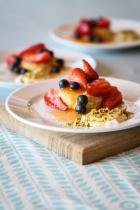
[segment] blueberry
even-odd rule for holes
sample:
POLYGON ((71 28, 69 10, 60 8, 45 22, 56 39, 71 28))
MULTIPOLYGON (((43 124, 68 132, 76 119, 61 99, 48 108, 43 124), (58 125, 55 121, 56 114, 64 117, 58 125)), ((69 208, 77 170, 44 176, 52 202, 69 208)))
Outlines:
POLYGON ((86 105, 88 102, 88 97, 85 95, 79 95, 77 98, 78 105, 79 104, 86 105))
POLYGON ((56 61, 59 66, 62 67, 64 66, 64 60, 60 58, 57 58, 56 61))
POLYGON ((92 27, 96 27, 97 23, 98 22, 94 19, 91 19, 90 22, 92 26, 92 27))
POLYGON ((75 82, 71 82, 73 83, 70 83, 70 89, 75 90, 80 88, 80 87, 79 83, 75 82))
POLYGON ((76 38, 80 38, 81 36, 79 32, 75 31, 73 35, 75 39, 76 38))
POLYGON ((59 87, 61 88, 68 87, 69 86, 69 82, 65 79, 63 79, 59 81, 59 87))
POLYGON ((13 65, 18 66, 20 64, 21 60, 19 57, 15 57, 14 62, 13 60, 13 65))
POLYGON ((94 41, 94 35, 90 34, 89 36, 88 34, 88 40, 92 42, 94 41))
POLYGON ((20 74, 24 74, 28 72, 28 70, 22 67, 19 67, 18 70, 19 75, 20 74))
POLYGON ((80 114, 85 114, 86 112, 86 106, 85 106, 81 104, 77 104, 75 108, 75 111, 79 113, 80 114))
POLYGON ((18 57, 15 57, 13 62, 10 66, 10 70, 14 72, 15 72, 21 61, 22 60, 18 57))
POLYGON ((101 37, 100 37, 96 35, 94 37, 94 42, 99 43, 102 41, 101 37))
POLYGON ((60 67, 58 66, 52 66, 51 71, 53 73, 59 73, 60 71, 60 67))

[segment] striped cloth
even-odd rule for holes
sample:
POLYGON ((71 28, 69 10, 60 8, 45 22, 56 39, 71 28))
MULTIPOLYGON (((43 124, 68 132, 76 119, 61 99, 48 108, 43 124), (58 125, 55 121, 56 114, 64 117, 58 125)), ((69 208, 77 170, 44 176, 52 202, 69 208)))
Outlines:
POLYGON ((140 210, 140 148, 112 157, 96 163, 84 166, 81 166, 55 154, 54 153, 35 143, 31 142, 26 139, 7 129, 0 125, 0 210, 97 210, 140 210))

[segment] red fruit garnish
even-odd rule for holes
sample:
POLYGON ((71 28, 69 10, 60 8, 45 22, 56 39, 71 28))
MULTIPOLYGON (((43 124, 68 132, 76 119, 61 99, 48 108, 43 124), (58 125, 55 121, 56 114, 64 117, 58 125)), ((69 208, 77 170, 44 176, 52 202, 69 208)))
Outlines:
POLYGON ((92 82, 93 83, 88 83, 87 86, 87 93, 90 95, 94 96, 98 96, 107 97, 109 95, 110 91, 110 87, 111 87, 109 83, 110 82, 108 82, 104 79, 98 79, 92 82))
POLYGON ((101 18, 97 20, 96 27, 100 27, 109 28, 110 26, 110 20, 106 18, 101 18))
POLYGON ((72 69, 72 70, 68 78, 69 82, 75 82, 79 83, 82 87, 86 89, 86 87, 87 81, 85 72, 81 69, 79 68, 76 68, 72 69))
POLYGON ((68 108, 57 94, 55 89, 51 88, 44 97, 44 100, 47 105, 53 108, 55 108, 59 110, 66 111, 68 108))
POLYGON ((82 35, 89 35, 91 33, 92 29, 91 22, 87 19, 82 19, 76 28, 76 32, 77 32, 82 35))
POLYGON ((104 98, 103 103, 103 107, 106 108, 112 109, 116 107, 117 106, 122 103, 122 96, 121 92, 116 88, 118 87, 111 86, 110 91, 110 93, 108 97, 104 98))
POLYGON ((40 43, 33 45, 30 47, 22 51, 17 55, 22 58, 24 55, 28 54, 32 54, 37 53, 35 52, 39 49, 45 49, 45 45, 43 43, 40 43))
POLYGON ((98 74, 97 73, 86 60, 83 59, 83 67, 85 72, 91 79, 95 80, 99 78, 98 74))
POLYGON ((9 66, 10 65, 13 63, 16 56, 15 54, 11 54, 7 56, 9 57, 6 58, 6 62, 9 66))
POLYGON ((45 63, 51 60, 52 57, 51 56, 49 52, 41 52, 43 53, 33 54, 24 54, 22 57, 23 60, 29 62, 44 63, 45 63))

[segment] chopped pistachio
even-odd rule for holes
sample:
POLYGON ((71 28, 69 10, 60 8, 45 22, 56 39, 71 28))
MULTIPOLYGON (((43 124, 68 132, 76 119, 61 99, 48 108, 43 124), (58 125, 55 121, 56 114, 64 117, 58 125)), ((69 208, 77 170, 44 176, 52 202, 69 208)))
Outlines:
POLYGON ((67 124, 71 126, 90 127, 99 126, 107 122, 110 122, 116 120, 116 122, 120 122, 124 121, 128 119, 132 113, 128 113, 124 104, 121 105, 115 108, 110 110, 111 109, 105 108, 101 108, 97 110, 98 109, 93 109, 87 114, 81 116, 77 118, 72 122, 70 122, 67 124))

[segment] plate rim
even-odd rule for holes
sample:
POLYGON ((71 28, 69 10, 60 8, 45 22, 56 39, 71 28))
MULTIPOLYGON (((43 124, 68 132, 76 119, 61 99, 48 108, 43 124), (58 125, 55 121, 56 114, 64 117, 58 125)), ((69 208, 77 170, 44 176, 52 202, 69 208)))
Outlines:
MULTIPOLYGON (((121 49, 132 48, 140 46, 140 40, 127 42, 123 42, 114 44, 110 43, 112 44, 94 44, 88 43, 84 44, 80 43, 70 40, 65 39, 60 37, 55 34, 55 31, 61 27, 67 25, 74 25, 74 23, 65 23, 63 24, 55 27, 51 29, 50 28, 49 35, 53 40, 58 42, 66 46, 74 47, 75 49, 79 47, 81 47, 81 49, 100 50, 117 50, 121 49)), ((115 18, 108 18, 112 21, 119 21, 134 22, 138 24, 140 24, 140 21, 131 19, 115 18)))
MULTIPOLYGON (((108 128, 107 126, 106 128, 96 127, 96 129, 95 130, 91 128, 90 129, 85 127, 84 129, 82 128, 78 128, 62 127, 53 126, 45 125, 42 124, 42 125, 32 121, 27 120, 21 117, 15 113, 10 109, 9 102, 11 97, 17 92, 23 89, 28 88, 26 85, 25 87, 21 87, 11 92, 8 96, 5 101, 5 107, 7 112, 13 117, 17 120, 27 125, 37 128, 53 132, 68 133, 85 133, 90 133, 94 134, 95 133, 100 133, 115 132, 128 129, 139 126, 140 124, 140 120, 138 123, 136 120, 136 122, 132 124, 119 126, 120 127, 116 126, 112 127, 110 131, 110 127, 108 128)), ((128 82, 136 85, 140 85, 139 83, 128 80, 121 79, 117 78, 109 77, 103 77, 105 78, 117 80, 124 82, 128 82)), ((29 85, 32 86, 32 87, 38 85, 36 82, 36 84, 29 85)), ((39 84, 44 83, 44 81, 43 81, 39 84)), ((53 80, 55 79, 51 79, 49 80, 53 80)))

